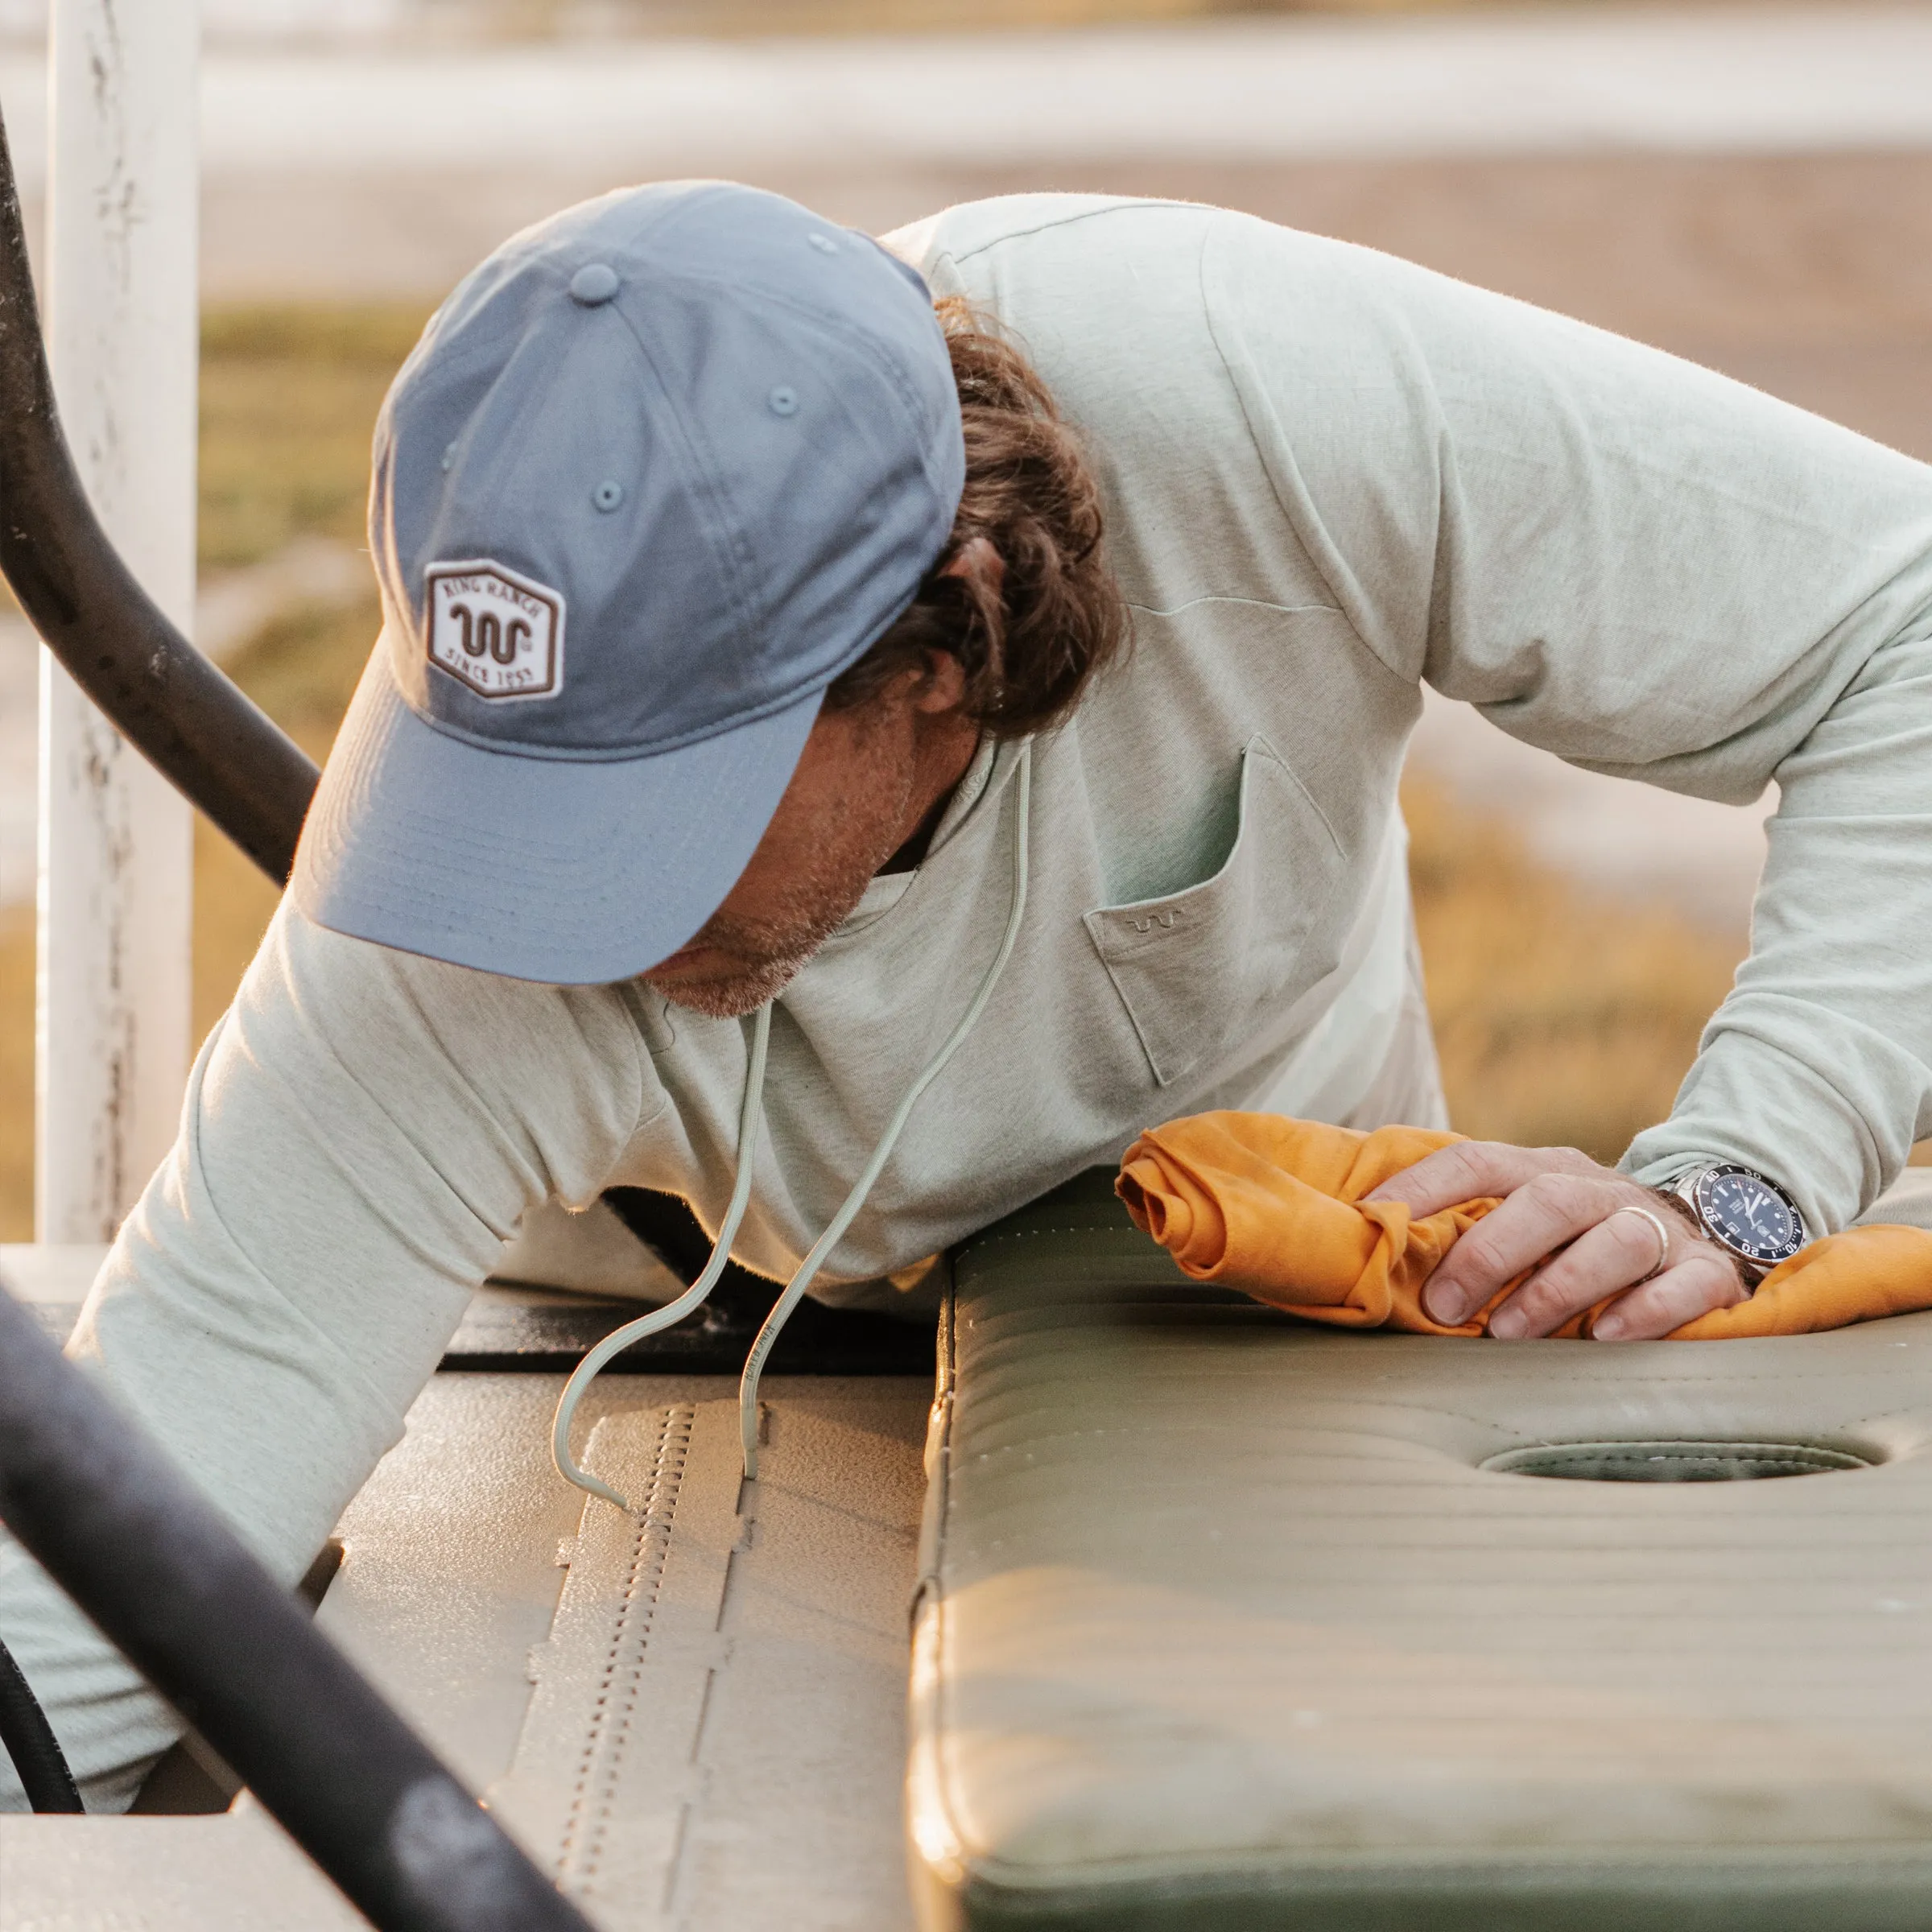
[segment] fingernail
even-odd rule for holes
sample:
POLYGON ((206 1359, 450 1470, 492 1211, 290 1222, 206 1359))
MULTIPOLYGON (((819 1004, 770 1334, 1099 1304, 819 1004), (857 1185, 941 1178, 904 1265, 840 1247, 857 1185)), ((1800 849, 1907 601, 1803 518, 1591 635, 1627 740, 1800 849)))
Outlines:
POLYGON ((1513 1308, 1504 1308, 1492 1317, 1488 1325, 1490 1335, 1497 1339, 1518 1339, 1523 1335, 1527 1325, 1525 1319, 1520 1311, 1513 1308))
POLYGON ((1466 1318, 1463 1300, 1453 1289, 1432 1287, 1424 1291, 1422 1299, 1426 1312, 1439 1324, 1447 1327, 1459 1325, 1466 1318))
POLYGON ((1591 1331, 1593 1339, 1602 1340, 1613 1340, 1621 1339, 1625 1332, 1623 1323, 1614 1316, 1606 1315, 1592 1323, 1591 1331))

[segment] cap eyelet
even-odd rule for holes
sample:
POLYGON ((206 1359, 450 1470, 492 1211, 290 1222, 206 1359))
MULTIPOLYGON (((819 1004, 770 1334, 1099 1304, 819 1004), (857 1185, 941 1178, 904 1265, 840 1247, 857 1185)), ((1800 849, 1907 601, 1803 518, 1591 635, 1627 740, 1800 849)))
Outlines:
POLYGON ((768 405, 772 413, 781 417, 789 417, 796 414, 799 406, 796 391, 787 386, 781 386, 772 389, 768 398, 768 405))
POLYGON ((596 307, 610 300, 617 291, 621 282, 615 270, 605 262, 590 262, 579 268, 572 278, 568 288, 572 299, 583 307, 596 307))
POLYGON ((592 491, 591 499, 594 506, 598 511, 607 514, 617 509, 624 501, 625 493, 622 485, 613 480, 607 480, 598 484, 592 491))

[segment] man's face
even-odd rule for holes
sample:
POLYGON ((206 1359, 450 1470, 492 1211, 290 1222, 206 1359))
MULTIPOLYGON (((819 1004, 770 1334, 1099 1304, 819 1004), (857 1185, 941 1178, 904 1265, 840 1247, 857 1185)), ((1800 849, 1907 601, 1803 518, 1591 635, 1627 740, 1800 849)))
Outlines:
POLYGON ((779 806, 746 868, 716 911, 687 945, 641 976, 675 1004, 714 1017, 742 1016, 777 996, 853 909, 874 873, 938 813, 972 758, 978 733, 956 709, 962 682, 953 659, 944 658, 931 678, 907 677, 854 709, 821 712, 779 806))

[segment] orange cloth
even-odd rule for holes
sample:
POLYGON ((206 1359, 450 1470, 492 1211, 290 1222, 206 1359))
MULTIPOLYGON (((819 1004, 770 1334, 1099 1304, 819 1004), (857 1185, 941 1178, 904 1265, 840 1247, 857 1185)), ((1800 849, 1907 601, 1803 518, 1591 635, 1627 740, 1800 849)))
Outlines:
MULTIPOLYGON (((1368 1133, 1266 1114, 1218 1112, 1176 1121, 1142 1133, 1125 1155, 1116 1187, 1136 1224, 1170 1251, 1189 1276, 1237 1288, 1298 1316, 1337 1325, 1464 1335, 1480 1334, 1489 1312, 1516 1284, 1509 1283, 1469 1323, 1451 1328, 1433 1321, 1421 1307, 1421 1286, 1455 1240, 1497 1203, 1487 1197, 1414 1220, 1404 1204, 1361 1199, 1385 1180, 1463 1136, 1396 1126, 1368 1133)), ((1932 1307, 1932 1233, 1911 1228, 1873 1224, 1823 1239, 1769 1273, 1749 1300, 1699 1317, 1674 1331, 1671 1340, 1799 1334, 1932 1307)), ((1556 1331, 1563 1337, 1587 1335, 1594 1308, 1556 1331)))

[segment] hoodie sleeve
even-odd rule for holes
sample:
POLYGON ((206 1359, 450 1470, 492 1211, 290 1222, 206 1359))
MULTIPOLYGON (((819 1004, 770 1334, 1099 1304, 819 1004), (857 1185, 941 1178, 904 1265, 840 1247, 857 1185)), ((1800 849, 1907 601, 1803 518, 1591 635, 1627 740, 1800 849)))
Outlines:
MULTIPOLYGON (((350 939, 309 923, 285 901, 232 1007, 205 1044, 191 1075, 178 1141, 114 1242, 68 1349, 200 1485, 274 1572, 293 1584, 402 1426, 405 1414, 526 1208, 549 1196, 587 1205, 640 1125, 664 1104, 628 1010, 615 990, 548 988, 483 975, 350 939)), ((180 1725, 15 1546, 0 1542, 0 1633, 44 1704, 92 1808, 120 1808, 180 1725)), ((0 1809, 24 1806, 19 1785, 0 1762, 0 1809)))
POLYGON ((1474 704, 1503 730, 1588 769, 1736 803, 1781 786, 1748 963, 1709 1028, 1670 1120, 1638 1137, 1624 1164, 1641 1179, 1662 1180, 1706 1158, 1742 1159, 1789 1184, 1818 1232, 1842 1228, 1895 1175, 1932 1117, 1932 469, 1820 419, 1663 353, 1364 250, 1224 217, 1203 255, 1208 317, 1281 510, 1361 640, 1391 671, 1474 704))

